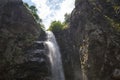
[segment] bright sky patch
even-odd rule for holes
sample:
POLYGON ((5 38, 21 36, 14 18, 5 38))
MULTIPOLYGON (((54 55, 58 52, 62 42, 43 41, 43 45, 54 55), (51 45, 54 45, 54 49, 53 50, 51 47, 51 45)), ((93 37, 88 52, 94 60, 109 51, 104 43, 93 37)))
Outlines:
POLYGON ((63 23, 64 19, 64 14, 67 13, 71 13, 72 9, 73 11, 74 5, 75 0, 24 0, 22 1, 26 2, 31 5, 35 5, 38 10, 38 14, 41 19, 43 20, 43 25, 44 23, 46 30, 50 25, 51 21, 58 20, 62 21, 63 23))

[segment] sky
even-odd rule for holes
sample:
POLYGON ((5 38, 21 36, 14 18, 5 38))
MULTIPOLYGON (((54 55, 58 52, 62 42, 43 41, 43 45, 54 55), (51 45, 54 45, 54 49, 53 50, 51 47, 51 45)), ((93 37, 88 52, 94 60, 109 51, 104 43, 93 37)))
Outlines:
POLYGON ((40 18, 42 19, 43 23, 44 24, 46 29, 48 29, 50 25, 51 22, 55 20, 60 20, 62 23, 64 21, 64 17, 65 13, 71 13, 72 9, 73 11, 74 5, 75 0, 22 0, 25 2, 29 4, 30 5, 35 5, 38 10, 38 12, 37 12, 40 18))

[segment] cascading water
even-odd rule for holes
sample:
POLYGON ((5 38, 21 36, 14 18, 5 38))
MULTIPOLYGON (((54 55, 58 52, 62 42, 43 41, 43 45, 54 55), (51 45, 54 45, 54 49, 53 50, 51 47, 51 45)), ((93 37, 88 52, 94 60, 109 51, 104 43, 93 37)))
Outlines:
POLYGON ((45 43, 48 47, 49 52, 49 56, 51 64, 51 67, 52 71, 51 69, 52 73, 52 80, 65 80, 64 75, 63 69, 62 65, 61 56, 58 45, 56 41, 56 39, 53 33, 49 31, 45 32, 47 33, 47 41, 45 43))

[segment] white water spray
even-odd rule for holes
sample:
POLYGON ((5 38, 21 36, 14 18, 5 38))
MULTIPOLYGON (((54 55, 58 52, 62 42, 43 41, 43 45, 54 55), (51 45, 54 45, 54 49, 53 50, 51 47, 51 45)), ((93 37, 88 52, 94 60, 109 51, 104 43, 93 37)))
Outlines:
POLYGON ((49 31, 45 32, 47 33, 47 41, 45 43, 48 47, 49 52, 49 56, 51 64, 51 65, 52 71, 51 69, 52 73, 52 80, 65 80, 64 75, 62 64, 60 51, 58 45, 56 41, 56 39, 53 33, 49 31))

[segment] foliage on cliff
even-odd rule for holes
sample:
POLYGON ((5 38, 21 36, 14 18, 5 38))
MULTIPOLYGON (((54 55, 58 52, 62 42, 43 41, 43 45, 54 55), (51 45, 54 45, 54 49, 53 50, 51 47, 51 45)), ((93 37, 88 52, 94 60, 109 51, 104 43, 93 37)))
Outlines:
POLYGON ((47 30, 55 31, 59 31, 63 29, 64 27, 64 25, 59 21, 53 21, 51 24, 49 29, 47 30))
POLYGON ((39 24, 42 29, 45 29, 44 25, 42 23, 42 19, 38 16, 37 11, 38 11, 36 7, 33 5, 30 6, 26 3, 24 3, 24 4, 32 14, 37 23, 39 24))
MULTIPOLYGON (((87 2, 89 4, 89 8, 86 12, 90 13, 87 11, 91 11, 93 12, 89 14, 90 18, 92 17, 90 16, 98 16, 96 17, 104 16, 105 20, 106 18, 112 27, 113 27, 118 31, 120 31, 120 0, 77 0, 75 1, 76 7, 77 7, 82 4, 84 3, 82 2, 87 2)), ((93 19, 95 21, 99 21, 94 19, 93 19)), ((86 7, 88 6, 87 4, 86 7)), ((89 18, 87 15, 86 16, 89 18)))
POLYGON ((92 6, 93 10, 98 12, 106 18, 109 22, 110 23, 112 24, 110 25, 116 29, 116 30, 120 31, 120 0, 88 0, 89 2, 92 6))
POLYGON ((67 29, 70 22, 70 14, 67 14, 67 12, 64 16, 64 22, 58 21, 54 20, 56 21, 51 22, 51 24, 48 30, 50 30, 54 32, 62 31, 63 30, 67 29))

